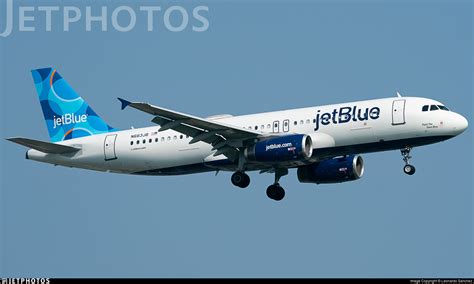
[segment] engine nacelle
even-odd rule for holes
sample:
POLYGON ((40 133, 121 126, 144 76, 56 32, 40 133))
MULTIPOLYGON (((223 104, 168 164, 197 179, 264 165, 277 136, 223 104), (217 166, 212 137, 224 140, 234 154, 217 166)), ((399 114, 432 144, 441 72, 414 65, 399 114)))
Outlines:
POLYGON ((310 136, 302 134, 298 134, 294 135, 290 135, 267 139, 259 142, 245 149, 244 154, 248 160, 262 162, 281 162, 299 160, 306 160, 311 158, 313 150, 312 141, 310 136))
POLYGON ((364 169, 364 165, 362 157, 358 155, 352 155, 344 157, 335 158, 304 166, 299 167, 297 171, 298 180, 302 183, 314 183, 319 184, 338 183, 356 180, 363 176, 364 169))

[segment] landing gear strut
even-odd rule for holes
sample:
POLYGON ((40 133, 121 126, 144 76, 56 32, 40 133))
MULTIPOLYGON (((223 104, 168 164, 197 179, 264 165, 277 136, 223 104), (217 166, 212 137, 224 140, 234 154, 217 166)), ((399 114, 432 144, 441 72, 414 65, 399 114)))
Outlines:
POLYGON ((232 184, 236 186, 241 188, 245 188, 249 186, 250 182, 250 178, 247 174, 242 171, 237 171, 232 175, 231 180, 232 184))
POLYGON ((410 156, 410 152, 412 149, 412 147, 408 146, 407 146, 403 149, 401 149, 401 154, 403 157, 403 161, 405 162, 405 166, 403 168, 404 173, 408 175, 412 175, 414 174, 416 170, 414 166, 410 164, 410 160, 412 157, 410 156))
POLYGON ((269 198, 275 200, 275 201, 279 201, 283 199, 285 195, 285 190, 280 186, 279 181, 281 177, 287 175, 288 173, 288 169, 284 168, 283 169, 279 168, 275 170, 275 182, 267 188, 266 193, 269 198))
POLYGON ((231 181, 233 185, 241 188, 245 188, 249 186, 250 182, 250 177, 244 172, 245 168, 244 166, 246 161, 245 157, 243 154, 243 150, 239 152, 238 165, 238 169, 231 177, 231 181))

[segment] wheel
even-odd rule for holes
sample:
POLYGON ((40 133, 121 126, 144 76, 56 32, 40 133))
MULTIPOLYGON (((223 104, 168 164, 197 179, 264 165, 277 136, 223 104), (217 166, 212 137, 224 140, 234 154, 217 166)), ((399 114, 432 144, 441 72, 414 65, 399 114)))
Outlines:
POLYGON ((243 176, 243 180, 240 186, 242 188, 247 188, 249 186, 250 182, 250 177, 246 174, 244 172, 243 176))
POLYGON ((410 165, 405 165, 403 169, 404 173, 408 175, 412 175, 414 174, 416 170, 414 166, 410 165))
POLYGON ((279 201, 283 199, 285 195, 285 192, 283 188, 277 184, 273 184, 268 187, 266 193, 269 198, 274 200, 279 201))
POLYGON ((285 196, 285 191, 281 186, 277 186, 277 190, 276 193, 277 193, 274 199, 274 200, 279 201, 281 201, 285 196))
POLYGON ((247 188, 250 183, 250 177, 246 174, 242 172, 238 171, 232 175, 231 180, 232 184, 238 187, 243 188, 247 188))
POLYGON ((267 189, 266 191, 267 197, 271 199, 276 199, 274 198, 276 195, 276 187, 278 186, 274 185, 270 185, 267 189))

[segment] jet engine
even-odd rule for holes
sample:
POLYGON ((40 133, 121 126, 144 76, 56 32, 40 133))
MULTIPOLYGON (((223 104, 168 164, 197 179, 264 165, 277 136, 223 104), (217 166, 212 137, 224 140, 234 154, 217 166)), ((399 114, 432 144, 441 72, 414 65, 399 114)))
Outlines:
POLYGON ((244 150, 244 154, 247 159, 251 161, 264 162, 281 162, 299 160, 306 160, 311 158, 313 150, 312 140, 310 136, 303 134, 298 134, 294 135, 289 135, 272 138, 266 140, 260 141, 244 150))
POLYGON ((364 163, 362 157, 358 155, 350 155, 348 156, 340 157, 321 161, 310 165, 298 167, 297 174, 299 182, 304 183, 312 183, 321 184, 338 183, 356 180, 363 176, 364 168, 364 163))

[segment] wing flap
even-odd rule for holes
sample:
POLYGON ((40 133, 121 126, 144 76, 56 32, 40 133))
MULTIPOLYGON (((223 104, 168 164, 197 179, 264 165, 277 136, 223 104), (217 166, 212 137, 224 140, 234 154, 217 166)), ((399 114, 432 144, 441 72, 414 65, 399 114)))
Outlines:
POLYGON ((11 138, 7 138, 6 140, 37 150, 45 153, 54 154, 60 154, 73 153, 82 149, 53 143, 51 143, 37 140, 19 137, 13 137, 11 138))

